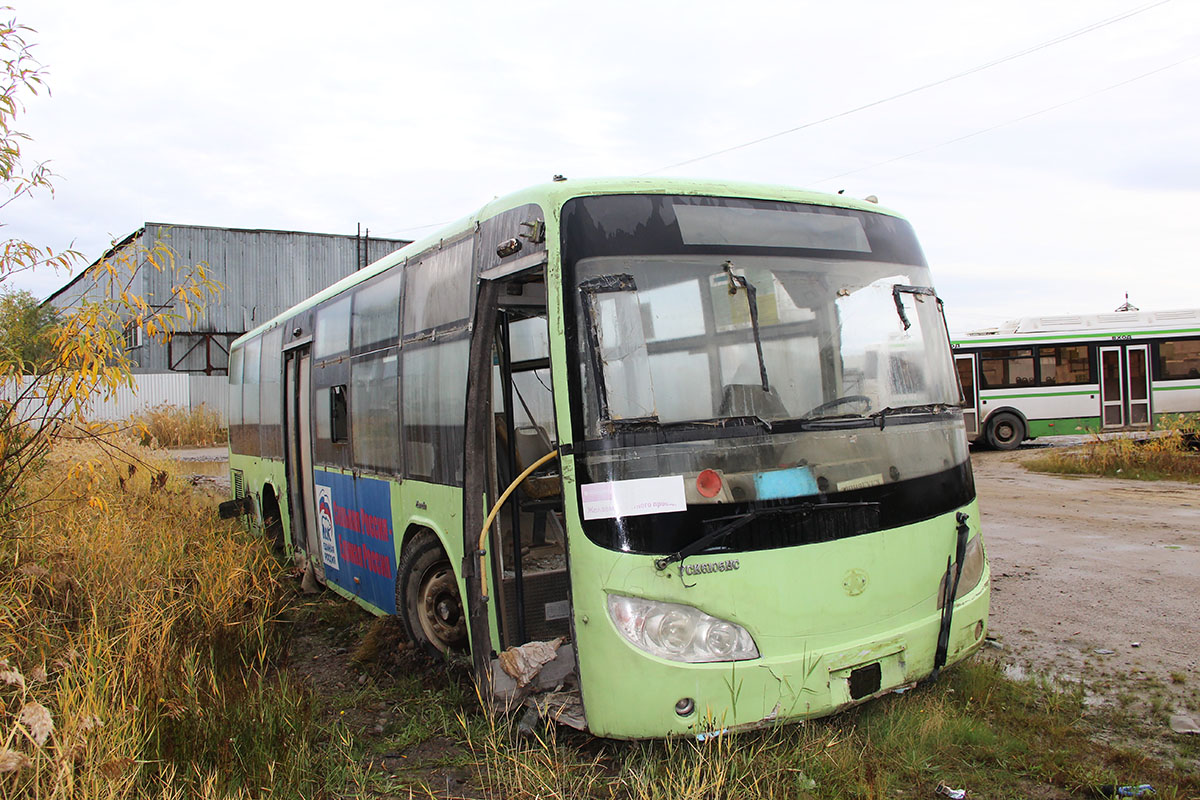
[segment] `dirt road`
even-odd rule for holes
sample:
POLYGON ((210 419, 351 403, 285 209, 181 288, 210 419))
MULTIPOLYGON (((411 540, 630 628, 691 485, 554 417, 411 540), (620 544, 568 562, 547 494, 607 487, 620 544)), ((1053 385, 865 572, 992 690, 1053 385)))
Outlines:
POLYGON ((1171 482, 1151 482, 1085 477, 1063 477, 1029 472, 1019 463, 1037 452, 1024 450, 1010 453, 978 452, 972 456, 992 577, 991 633, 1018 662, 1070 678, 1091 674, 1145 673, 1195 686, 1200 655, 1200 486, 1171 482))

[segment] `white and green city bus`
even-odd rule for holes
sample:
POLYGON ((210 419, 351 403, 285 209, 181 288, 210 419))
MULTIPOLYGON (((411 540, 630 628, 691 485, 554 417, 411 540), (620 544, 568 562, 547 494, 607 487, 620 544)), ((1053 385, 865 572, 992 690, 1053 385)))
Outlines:
POLYGON ((1017 448, 1023 440, 1044 436, 1156 429, 1162 418, 1200 412, 1200 309, 1158 312, 1121 311, 1094 315, 1030 317, 1011 321, 997 328, 973 332, 953 339, 955 360, 964 398, 964 418, 969 439, 1003 450, 1017 448))
POLYGON ((680 180, 556 180, 492 202, 475 215, 392 254, 241 337, 231 349, 230 460, 236 503, 320 582, 378 614, 398 614, 415 643, 430 652, 468 651, 484 692, 501 683, 497 655, 514 646, 563 638, 548 707, 598 735, 621 738, 685 735, 818 716, 923 679, 974 651, 984 640, 989 604, 988 573, 949 337, 928 268, 908 221, 867 202, 782 188, 680 180))

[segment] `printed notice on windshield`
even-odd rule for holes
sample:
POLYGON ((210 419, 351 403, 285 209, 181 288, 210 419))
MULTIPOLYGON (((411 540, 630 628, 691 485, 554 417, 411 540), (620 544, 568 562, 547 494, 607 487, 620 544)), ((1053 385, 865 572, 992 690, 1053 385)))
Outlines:
POLYGON ((584 519, 591 520, 674 512, 687 510, 683 475, 661 477, 585 484, 581 488, 584 519))

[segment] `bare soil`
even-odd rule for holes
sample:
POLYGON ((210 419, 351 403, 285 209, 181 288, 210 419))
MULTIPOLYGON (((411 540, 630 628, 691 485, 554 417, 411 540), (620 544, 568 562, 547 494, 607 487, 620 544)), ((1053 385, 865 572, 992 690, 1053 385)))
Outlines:
POLYGON ((1039 453, 1035 448, 1011 452, 977 452, 972 455, 985 540, 992 571, 991 635, 1032 668, 1068 676, 1141 672, 1171 683, 1171 675, 1186 676, 1185 685, 1197 681, 1200 637, 1200 486, 1185 483, 1051 475, 1027 471, 1020 462, 1039 453))

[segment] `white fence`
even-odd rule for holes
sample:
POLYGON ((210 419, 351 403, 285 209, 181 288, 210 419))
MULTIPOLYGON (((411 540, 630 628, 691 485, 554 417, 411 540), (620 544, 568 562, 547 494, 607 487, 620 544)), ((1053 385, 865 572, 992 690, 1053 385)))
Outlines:
MULTIPOLYGON (((203 404, 219 414, 223 425, 227 419, 228 404, 227 400, 228 388, 227 377, 198 375, 182 373, 133 374, 134 387, 122 387, 110 398, 98 398, 88 405, 87 418, 97 421, 121 421, 145 410, 164 404, 193 410, 203 404)), ((41 399, 31 398, 21 401, 21 407, 18 411, 19 418, 28 419, 40 417, 44 412, 41 399)), ((24 377, 20 389, 10 384, 0 386, 0 401, 11 402, 34 378, 24 377)))

